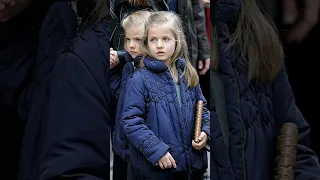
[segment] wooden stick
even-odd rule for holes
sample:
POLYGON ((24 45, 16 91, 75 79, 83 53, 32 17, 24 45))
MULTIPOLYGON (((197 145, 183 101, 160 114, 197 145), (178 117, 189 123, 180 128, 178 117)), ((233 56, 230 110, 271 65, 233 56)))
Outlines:
POLYGON ((196 111, 195 127, 194 132, 194 141, 197 143, 201 142, 199 140, 200 132, 201 134, 202 120, 203 105, 203 101, 201 100, 200 100, 197 102, 196 111))
POLYGON ((276 163, 276 169, 275 167, 276 174, 274 178, 274 180, 294 180, 294 170, 296 163, 296 148, 298 140, 298 129, 296 125, 297 124, 286 122, 288 123, 284 123, 280 131, 280 134, 277 139, 276 148, 277 152, 276 163))

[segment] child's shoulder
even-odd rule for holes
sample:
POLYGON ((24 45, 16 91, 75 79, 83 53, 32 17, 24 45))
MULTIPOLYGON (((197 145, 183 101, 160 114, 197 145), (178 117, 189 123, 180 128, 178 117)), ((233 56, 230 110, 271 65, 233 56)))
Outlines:
POLYGON ((147 69, 143 67, 138 69, 132 74, 131 79, 133 79, 137 81, 142 81, 146 70, 147 69))
POLYGON ((131 87, 132 85, 134 86, 141 87, 139 88, 145 89, 146 85, 145 87, 146 81, 146 68, 143 67, 138 70, 137 70, 133 73, 129 79, 130 82, 131 80, 131 87))
POLYGON ((152 72, 147 68, 144 66, 142 67, 137 68, 133 75, 134 76, 143 76, 152 72))

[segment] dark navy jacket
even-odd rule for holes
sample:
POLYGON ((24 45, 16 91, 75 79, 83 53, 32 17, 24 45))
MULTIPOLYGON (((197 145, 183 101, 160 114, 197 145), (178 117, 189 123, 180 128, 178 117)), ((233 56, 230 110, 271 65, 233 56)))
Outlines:
MULTIPOLYGON (((268 180, 273 178, 275 161, 276 156, 275 151, 276 138, 282 125, 286 122, 292 122, 296 123, 299 129, 299 139, 297 149, 297 155, 295 173, 296 180, 315 179, 320 179, 320 169, 318 160, 314 153, 309 147, 309 138, 310 128, 295 104, 294 98, 285 69, 283 67, 272 83, 261 83, 254 81, 248 81, 248 68, 239 62, 239 56, 226 48, 228 44, 230 36, 235 26, 241 4, 240 0, 217 0, 212 12, 211 10, 212 24, 217 27, 218 41, 219 65, 221 77, 224 87, 227 118, 229 126, 229 144, 228 148, 222 140, 215 144, 211 144, 212 148, 212 156, 211 167, 213 179, 240 180, 268 180)), ((218 139, 223 134, 217 130, 214 137, 210 143, 214 143, 214 138, 218 139)))
POLYGON ((197 100, 203 100, 205 104, 203 111, 203 123, 202 130, 210 135, 210 127, 209 112, 206 107, 206 101, 203 96, 199 84, 194 88, 187 88, 185 79, 181 76, 185 65, 185 60, 181 58, 177 62, 177 67, 179 74, 179 82, 181 94, 181 108, 179 105, 175 84, 167 67, 163 61, 153 60, 147 57, 144 61, 145 66, 138 71, 128 80, 126 93, 124 102, 123 125, 130 144, 129 148, 130 162, 134 169, 147 179, 153 178, 165 179, 171 176, 173 171, 205 171, 207 167, 207 156, 205 148, 199 151, 192 148, 192 143, 194 132, 195 113, 197 100), (156 165, 158 160, 167 152, 170 152, 177 164, 177 169, 172 169, 162 170, 156 165))
POLYGON ((104 18, 69 44, 56 61, 52 71, 52 82, 50 88, 50 95, 48 101, 48 107, 45 113, 43 128, 42 133, 43 137, 41 157, 39 163, 39 179, 43 180, 48 179, 109 179, 110 159, 110 112, 109 108, 110 98, 110 87, 108 70, 109 68, 109 36, 107 32, 107 23, 105 18, 104 18))
POLYGON ((113 133, 112 139, 113 151, 125 161, 126 161, 128 157, 127 153, 128 145, 126 136, 123 127, 122 118, 124 103, 124 98, 125 90, 130 87, 126 86, 128 79, 132 76, 135 71, 135 67, 137 69, 140 62, 141 56, 136 57, 136 59, 133 59, 130 54, 127 51, 125 54, 125 58, 126 62, 122 70, 120 69, 122 68, 120 64, 117 66, 109 70, 110 72, 110 84, 112 97, 113 95, 117 101, 117 105, 115 121, 115 127, 113 133))
POLYGON ((32 78, 35 60, 37 51, 39 30, 46 10, 42 1, 35 0, 28 8, 7 22, 0 22, 0 99, 1 143, 2 152, 0 156, 2 168, 1 173, 3 177, 8 176, 12 179, 16 179, 19 162, 19 155, 21 147, 21 142, 25 125, 25 116, 19 112, 20 107, 19 106, 20 102, 24 97, 24 93, 28 84, 32 78))
POLYGON ((46 118, 45 116, 48 106, 48 101, 50 94, 50 84, 52 80, 52 70, 55 63, 64 46, 72 39, 76 37, 77 33, 77 18, 70 5, 68 2, 55 2, 48 11, 40 29, 38 50, 34 65, 34 72, 32 80, 25 89, 23 96, 20 102, 20 111, 23 116, 26 116, 26 121, 27 119, 25 130, 20 157, 19 180, 32 179, 38 179, 38 171, 39 159, 42 149, 42 142, 45 140, 43 135, 46 118))

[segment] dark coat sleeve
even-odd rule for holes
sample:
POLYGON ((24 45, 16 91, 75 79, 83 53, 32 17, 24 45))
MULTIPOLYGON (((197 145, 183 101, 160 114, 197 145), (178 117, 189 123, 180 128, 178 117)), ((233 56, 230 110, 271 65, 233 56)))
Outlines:
POLYGON ((285 69, 283 68, 279 74, 276 78, 273 85, 273 102, 275 114, 276 121, 282 124, 286 122, 291 122, 296 123, 299 132, 299 136, 297 148, 297 152, 295 174, 295 180, 316 179, 320 179, 320 168, 317 156, 315 154, 309 147, 309 143, 310 129, 308 124, 305 120, 303 116, 296 105, 294 100, 294 96, 290 85, 288 79, 285 69))
POLYGON ((56 63, 50 91, 49 106, 47 114, 45 134, 45 140, 43 146, 43 152, 41 160, 40 175, 41 180, 57 179, 88 180, 109 179, 110 142, 109 115, 107 108, 108 104, 102 89, 96 79, 105 77, 94 77, 92 72, 82 61, 79 57, 72 53, 65 53, 60 56, 56 63))
POLYGON ((194 17, 194 21, 196 28, 196 34, 198 41, 198 60, 205 60, 206 58, 210 58, 209 53, 209 49, 208 45, 209 42, 207 37, 205 19, 205 14, 203 5, 201 1, 197 0, 192 0, 193 13, 194 17))
MULTIPOLYGON (((212 179, 229 180, 235 180, 234 175, 232 169, 228 152, 228 148, 224 140, 224 135, 222 131, 221 124, 222 119, 218 119, 221 115, 218 117, 217 105, 217 101, 215 97, 222 95, 217 93, 217 86, 221 86, 224 84, 219 84, 219 82, 215 76, 214 72, 211 69, 210 76, 210 101, 209 105, 210 117, 210 132, 211 130, 210 139, 210 172, 211 170, 210 176, 212 179)), ((228 136, 227 139, 228 141, 228 136)))

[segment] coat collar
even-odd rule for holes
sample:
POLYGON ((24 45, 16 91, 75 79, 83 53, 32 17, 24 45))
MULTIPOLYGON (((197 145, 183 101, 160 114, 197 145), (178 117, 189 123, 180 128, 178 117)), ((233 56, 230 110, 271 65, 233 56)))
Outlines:
MULTIPOLYGON (((164 61, 158 60, 153 58, 149 56, 146 56, 144 60, 144 63, 146 67, 147 68, 154 72, 158 73, 166 71, 168 68, 164 61)), ((176 64, 177 69, 183 70, 186 64, 186 60, 185 59, 180 57, 177 61, 176 64)))
POLYGON ((143 56, 141 55, 137 56, 136 58, 132 58, 132 56, 128 53, 130 52, 126 52, 125 54, 125 58, 126 62, 134 62, 134 66, 137 67, 138 67, 143 56))

